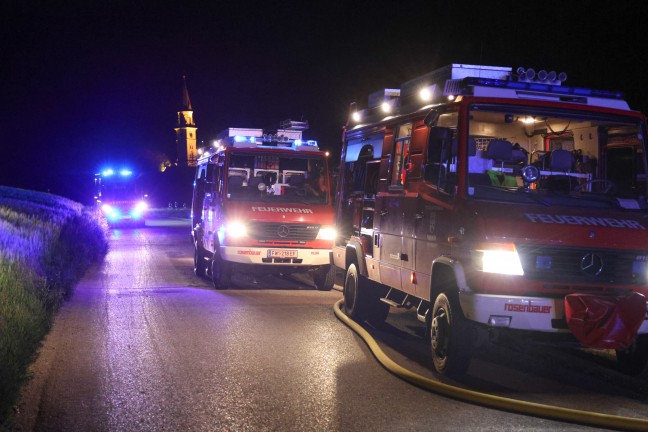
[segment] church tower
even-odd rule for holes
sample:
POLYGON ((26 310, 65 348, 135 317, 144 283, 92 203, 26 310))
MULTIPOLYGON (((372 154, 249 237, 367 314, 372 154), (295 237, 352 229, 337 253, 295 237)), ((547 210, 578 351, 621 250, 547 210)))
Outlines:
POLYGON ((182 101, 180 109, 178 112, 177 125, 174 129, 176 133, 177 161, 179 166, 196 167, 197 151, 196 129, 193 119, 193 112, 186 84, 186 77, 183 75, 183 84, 182 101))

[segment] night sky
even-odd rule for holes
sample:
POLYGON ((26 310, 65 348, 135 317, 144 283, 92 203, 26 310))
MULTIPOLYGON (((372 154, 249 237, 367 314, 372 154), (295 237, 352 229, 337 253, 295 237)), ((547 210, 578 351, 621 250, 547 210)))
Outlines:
POLYGON ((91 198, 87 188, 95 171, 105 164, 127 164, 139 170, 153 170, 164 155, 175 160, 175 122, 181 99, 182 76, 186 74, 199 140, 208 142, 225 127, 277 128, 284 119, 308 120, 311 126, 307 136, 319 140, 321 147, 339 155, 340 137, 350 101, 365 105, 369 92, 393 86, 452 62, 566 71, 570 78, 565 84, 624 91, 633 109, 648 112, 648 2, 540 1, 420 1, 288 2, 274 1, 149 2, 145 1, 113 2, 67 1, 65 7, 50 1, 4 1, 0 7, 1 99, 0 184, 53 192, 85 203, 91 198))

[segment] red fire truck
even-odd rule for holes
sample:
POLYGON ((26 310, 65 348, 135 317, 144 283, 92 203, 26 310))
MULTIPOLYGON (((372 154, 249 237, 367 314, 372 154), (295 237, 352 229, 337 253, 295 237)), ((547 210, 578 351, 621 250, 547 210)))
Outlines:
POLYGON ((224 289, 230 285, 232 272, 236 270, 259 274, 311 272, 317 289, 330 290, 334 284, 330 253, 336 232, 329 188, 329 178, 326 154, 319 149, 316 141, 302 139, 302 130, 307 128, 307 122, 284 123, 285 128, 267 134, 261 129, 230 128, 219 134, 213 148, 200 156, 197 163, 192 212, 193 223, 192 234, 195 249, 194 268, 197 275, 210 274, 215 288, 224 289))
POLYGON ((371 94, 367 108, 359 111, 353 103, 343 143, 336 214, 338 237, 332 253, 335 266, 345 270, 344 311, 353 318, 378 325, 385 320, 390 307, 413 308, 428 330, 435 369, 441 373, 465 373, 481 335, 505 332, 567 340, 595 349, 616 350, 619 367, 638 374, 648 359, 648 326, 645 295, 648 291, 648 216, 646 164, 646 123, 643 114, 631 110, 620 93, 562 85, 567 75, 530 69, 453 64, 393 88, 371 94))

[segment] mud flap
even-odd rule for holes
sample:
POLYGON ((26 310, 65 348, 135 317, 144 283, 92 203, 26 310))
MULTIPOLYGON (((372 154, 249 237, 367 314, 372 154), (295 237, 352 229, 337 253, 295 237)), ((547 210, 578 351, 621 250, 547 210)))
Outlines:
POLYGON ((583 345, 591 348, 624 350, 629 347, 635 339, 638 330, 646 316, 646 298, 641 294, 634 292, 630 295, 622 297, 608 297, 585 294, 570 294, 565 297, 565 310, 567 324, 573 334, 583 345))

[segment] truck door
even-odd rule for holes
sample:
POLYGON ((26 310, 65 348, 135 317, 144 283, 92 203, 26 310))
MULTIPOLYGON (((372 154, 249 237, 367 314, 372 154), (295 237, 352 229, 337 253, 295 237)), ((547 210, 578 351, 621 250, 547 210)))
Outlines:
POLYGON ((380 274, 381 282, 397 289, 409 290, 409 285, 404 287, 402 283, 404 269, 412 267, 413 252, 411 239, 404 241, 404 225, 411 222, 406 220, 407 214, 411 209, 413 202, 407 199, 404 185, 406 165, 408 160, 412 133, 412 123, 405 123, 397 127, 391 157, 391 163, 388 184, 388 191, 379 194, 376 201, 377 240, 380 251, 380 274))
POLYGON ((442 255, 449 253, 450 249, 447 238, 450 234, 454 215, 452 207, 457 177, 458 150, 456 125, 457 121, 457 113, 442 114, 439 118, 438 123, 448 127, 434 126, 430 128, 425 151, 426 157, 426 162, 424 167, 423 184, 421 188, 421 198, 417 202, 417 206, 412 218, 412 225, 414 232, 414 244, 415 266, 417 283, 415 289, 418 297, 428 299, 431 279, 431 268, 433 260, 442 255))
POLYGON ((217 234, 220 226, 224 220, 222 192, 223 190, 223 179, 224 165, 221 158, 216 164, 210 164, 208 171, 208 183, 209 187, 205 197, 202 210, 205 218, 205 225, 206 229, 205 236, 205 249, 214 252, 217 244, 217 234))
POLYGON ((195 227, 202 224, 203 220, 203 215, 202 208, 207 186, 207 164, 202 164, 197 167, 192 200, 192 226, 195 227))

